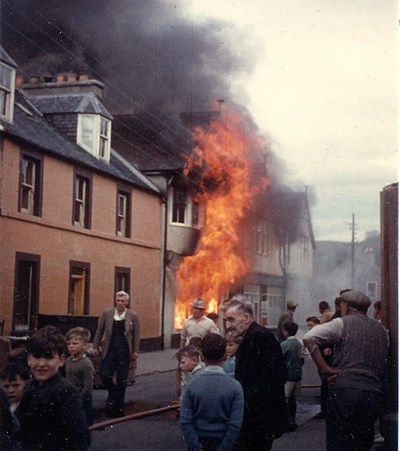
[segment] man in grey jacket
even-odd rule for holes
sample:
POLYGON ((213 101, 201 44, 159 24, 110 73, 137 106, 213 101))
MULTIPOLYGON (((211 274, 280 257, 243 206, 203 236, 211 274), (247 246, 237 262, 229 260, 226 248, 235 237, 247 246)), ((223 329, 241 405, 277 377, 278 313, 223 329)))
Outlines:
POLYGON ((371 301, 364 293, 352 290, 341 294, 341 318, 334 319, 324 324, 318 325, 305 334, 303 340, 319 370, 321 376, 327 379, 329 383, 329 390, 327 402, 327 417, 326 430, 328 451, 335 451, 339 449, 343 451, 364 450, 371 449, 374 437, 374 424, 381 412, 383 401, 383 392, 384 372, 388 350, 388 338, 385 330, 379 322, 367 316, 367 311, 371 301), (333 344, 333 363, 330 367, 323 358, 320 351, 320 345, 333 344))
POLYGON ((107 411, 110 416, 118 417, 123 415, 123 411, 125 392, 131 358, 134 362, 138 358, 140 341, 140 334, 139 321, 137 313, 127 308, 129 300, 129 294, 123 291, 116 292, 115 302, 116 306, 115 308, 106 309, 100 317, 93 344, 93 355, 98 355, 101 348, 102 358, 100 369, 100 376, 105 387, 108 391, 107 407, 107 411), (114 373, 116 376, 116 384, 114 384, 113 379, 114 373))

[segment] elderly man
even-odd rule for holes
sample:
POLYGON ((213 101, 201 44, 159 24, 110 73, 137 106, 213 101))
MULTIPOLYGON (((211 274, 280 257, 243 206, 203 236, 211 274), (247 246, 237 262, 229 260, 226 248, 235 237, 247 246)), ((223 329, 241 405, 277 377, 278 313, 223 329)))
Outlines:
POLYGON ((363 293, 358 291, 347 291, 341 295, 341 318, 334 319, 324 324, 316 326, 306 333, 303 340, 319 370, 320 374, 327 379, 330 385, 327 402, 327 451, 335 451, 339 449, 343 451, 364 450, 372 449, 374 437, 374 424, 382 410, 384 371, 388 349, 388 338, 382 324, 366 315, 371 300, 363 293), (332 367, 328 365, 323 358, 320 351, 320 346, 334 344, 332 367))
POLYGON ((205 315, 206 303, 204 299, 200 298, 196 298, 191 305, 193 309, 193 312, 191 316, 185 320, 181 333, 180 347, 187 345, 192 337, 196 337, 203 338, 206 334, 211 333, 215 333, 219 334, 218 328, 212 320, 205 315))
POLYGON ((134 362, 138 358, 140 339, 139 321, 137 313, 127 308, 129 301, 129 294, 123 291, 116 292, 114 308, 106 309, 100 317, 93 344, 93 355, 98 355, 101 347, 102 355, 102 360, 100 368, 100 376, 105 387, 109 393, 107 401, 107 413, 113 417, 118 417, 123 415, 123 410, 126 386, 131 358, 134 362), (113 380, 114 372, 116 375, 116 385, 113 380))
POLYGON ((226 330, 236 337, 243 337, 236 354, 236 362, 235 377, 241 384, 243 389, 245 404, 243 424, 239 439, 235 449, 240 450, 258 451, 271 449, 273 441, 285 432, 288 424, 288 420, 284 392, 284 384, 287 378, 287 371, 280 345, 272 332, 256 323, 253 318, 252 305, 235 300, 228 304, 225 314, 226 330))

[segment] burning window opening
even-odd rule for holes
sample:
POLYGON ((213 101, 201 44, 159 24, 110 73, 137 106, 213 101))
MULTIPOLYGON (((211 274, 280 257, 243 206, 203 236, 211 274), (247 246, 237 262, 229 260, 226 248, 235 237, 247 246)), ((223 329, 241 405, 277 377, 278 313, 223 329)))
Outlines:
POLYGON ((252 264, 244 258, 243 247, 243 233, 246 228, 245 216, 250 210, 256 195, 264 192, 268 185, 268 180, 265 173, 261 176, 256 175, 255 169, 259 170, 259 161, 264 161, 263 150, 265 143, 240 112, 231 112, 225 115, 225 122, 221 120, 214 120, 205 127, 199 126, 193 129, 194 140, 197 144, 192 154, 187 160, 185 167, 185 175, 194 178, 199 188, 195 197, 205 210, 205 224, 196 254, 184 258, 177 271, 177 294, 175 310, 175 330, 181 330, 184 320, 190 315, 190 304, 195 297, 201 297, 207 301, 206 313, 218 312, 220 303, 225 298, 234 284, 250 270, 252 264))

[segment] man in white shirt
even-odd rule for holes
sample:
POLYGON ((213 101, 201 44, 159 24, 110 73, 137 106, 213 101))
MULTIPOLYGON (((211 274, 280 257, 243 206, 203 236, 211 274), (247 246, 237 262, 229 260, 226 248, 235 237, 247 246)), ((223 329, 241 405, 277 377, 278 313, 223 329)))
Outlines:
POLYGON ((209 333, 215 333, 219 334, 218 328, 212 320, 208 318, 205 314, 206 304, 205 300, 201 298, 196 298, 192 304, 193 312, 191 316, 185 320, 181 333, 180 347, 182 347, 189 344, 190 339, 193 337, 197 337, 202 338, 209 333))
POLYGON ((129 298, 129 294, 123 291, 116 292, 115 303, 115 307, 105 310, 100 317, 93 345, 93 355, 98 356, 100 347, 102 354, 102 360, 100 368, 100 376, 106 389, 108 390, 109 394, 107 401, 107 413, 111 416, 116 417, 123 416, 123 410, 126 386, 131 359, 135 363, 139 355, 140 337, 139 319, 136 312, 128 308, 129 298), (116 375, 116 385, 113 380, 114 372, 116 375))

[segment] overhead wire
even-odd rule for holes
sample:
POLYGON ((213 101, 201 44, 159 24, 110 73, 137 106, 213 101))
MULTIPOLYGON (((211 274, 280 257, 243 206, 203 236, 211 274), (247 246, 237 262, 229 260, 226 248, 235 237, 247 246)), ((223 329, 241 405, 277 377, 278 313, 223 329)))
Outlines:
MULTIPOLYGON (((106 81, 109 82, 108 85, 113 87, 128 100, 136 104, 142 110, 150 114, 152 117, 175 133, 177 133, 175 128, 170 127, 169 124, 161 121, 158 116, 154 116, 151 111, 147 109, 141 104, 135 101, 130 97, 127 96, 125 92, 120 90, 116 85, 109 80, 101 73, 92 67, 90 68, 97 74, 103 76, 106 81)), ((8 2, 8 6, 22 16, 59 46, 76 58, 76 54, 75 54, 43 29, 15 7, 15 5, 11 6, 8 2)), ((76 39, 70 35, 63 29, 62 30, 57 27, 45 16, 43 14, 37 13, 41 18, 45 20, 47 24, 57 31, 57 33, 65 36, 74 44, 82 45, 76 39)), ((126 82, 127 81, 118 74, 120 73, 113 72, 114 76, 126 86, 132 87, 126 82)), ((102 62, 93 52, 87 51, 87 48, 86 51, 93 60, 101 64, 102 62)), ((186 132, 186 128, 181 125, 178 121, 174 120, 176 126, 186 132)), ((146 98, 141 95, 140 92, 136 91, 134 93, 146 103, 146 98)), ((158 113, 168 119, 172 119, 165 114, 162 110, 157 110, 158 113)), ((7 3, 8 0, 2 0, 7 3)))
MULTIPOLYGON (((137 105, 140 110, 146 113, 156 121, 177 135, 182 140, 190 144, 190 140, 188 140, 181 134, 180 134, 173 128, 156 116, 142 105, 135 101, 117 86, 101 73, 93 67, 90 67, 94 74, 99 75, 122 96, 129 101, 137 105)), ((48 37, 59 47, 70 54, 71 56, 76 57, 76 55, 69 49, 59 42, 42 28, 36 24, 27 16, 13 6, 11 8, 32 24, 35 28, 48 37)), ((41 15, 41 17, 47 21, 51 26, 71 40, 72 43, 77 44, 77 41, 70 37, 65 32, 52 25, 50 20, 48 20, 45 16, 41 15)), ((22 36, 27 39, 39 49, 43 50, 43 48, 39 46, 9 23, 5 23, 22 36)), ((135 116, 136 119, 148 128, 152 130, 158 135, 159 130, 155 129, 147 123, 143 122, 139 117, 135 116)), ((114 72, 114 74, 124 85, 128 85, 126 81, 119 74, 114 72)), ((175 124, 187 133, 187 129, 185 128, 174 119, 175 124)), ((175 146, 177 144, 164 136, 164 140, 175 146)), ((92 54, 92 59, 100 63, 102 62, 92 54)), ((157 113, 164 115, 166 114, 160 110, 157 110, 157 113)), ((131 130, 137 134, 138 134, 138 130, 131 130)), ((124 125, 128 130, 129 126, 124 125)), ((138 96, 143 98, 145 100, 139 93, 138 96)))
MULTIPOLYGON (((175 158, 180 157, 174 152, 170 152, 166 147, 161 147, 153 141, 149 140, 149 138, 140 133, 140 130, 131 128, 125 124, 121 124, 125 128, 142 138, 154 147, 160 150, 165 155, 166 153, 175 158)), ((76 55, 66 47, 55 39, 40 27, 35 24, 19 11, 15 11, 18 13, 36 27, 36 28, 47 36, 61 48, 70 54, 75 57, 76 55)), ((124 141, 134 148, 138 149, 153 160, 159 163, 163 163, 164 162, 150 153, 136 145, 127 139, 122 137, 122 135, 117 134, 118 138, 124 141)), ((5 24, 11 28, 17 33, 32 44, 38 49, 43 51, 43 48, 7 21, 5 24)), ((136 120, 149 129, 153 130, 158 135, 158 131, 144 122, 139 117, 134 116, 136 120)), ((158 122, 163 123, 159 118, 153 115, 139 104, 135 102, 142 110, 146 112, 158 122)), ((186 179, 191 183, 195 183, 191 179, 185 176, 180 172, 174 170, 171 172, 175 172, 180 176, 186 179)), ((118 92, 123 95, 126 99, 131 100, 131 99, 127 97, 125 93, 111 83, 111 85, 115 87, 118 92)), ((177 148, 176 143, 164 137, 163 140, 169 142, 173 147, 177 148)), ((95 74, 102 75, 100 72, 93 68, 91 68, 95 74)), ((187 153, 187 149, 181 147, 181 151, 187 153)), ((180 138, 185 140, 184 136, 177 134, 180 138)), ((165 125, 171 130, 175 131, 166 124, 165 125)), ((125 84, 125 80, 118 76, 125 84)), ((77 41, 72 40, 73 44, 77 41)), ((107 81, 107 77, 103 79, 107 81)), ((182 125, 179 126, 183 129, 182 125)))

